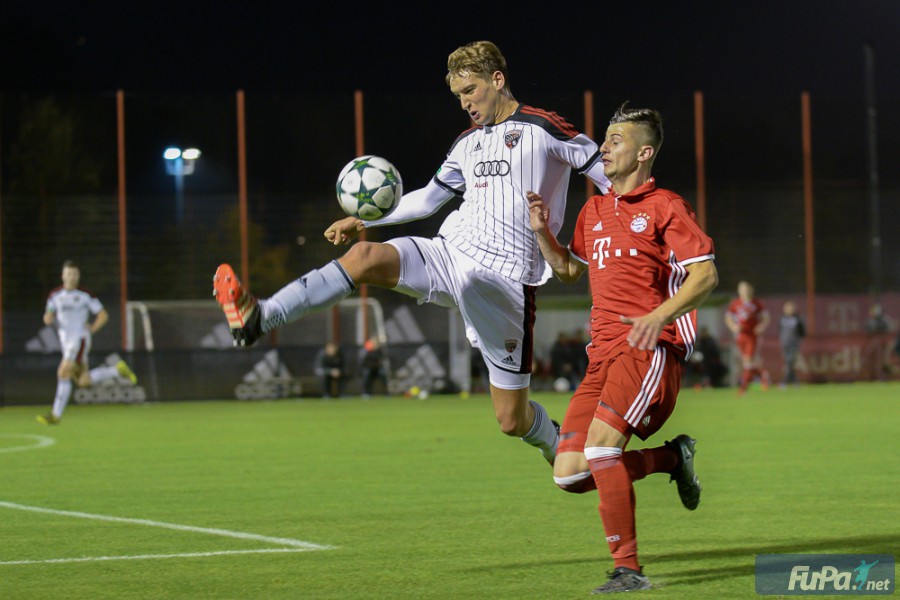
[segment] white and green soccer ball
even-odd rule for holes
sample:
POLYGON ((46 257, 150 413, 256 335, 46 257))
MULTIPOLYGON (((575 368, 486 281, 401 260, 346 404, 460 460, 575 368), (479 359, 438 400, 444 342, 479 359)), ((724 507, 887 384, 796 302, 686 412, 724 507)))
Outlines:
POLYGON ((387 215, 396 207, 402 194, 402 179, 396 168, 387 160, 377 156, 367 155, 355 158, 342 169, 337 180, 336 189, 339 203, 346 214, 366 221, 375 220, 387 215))

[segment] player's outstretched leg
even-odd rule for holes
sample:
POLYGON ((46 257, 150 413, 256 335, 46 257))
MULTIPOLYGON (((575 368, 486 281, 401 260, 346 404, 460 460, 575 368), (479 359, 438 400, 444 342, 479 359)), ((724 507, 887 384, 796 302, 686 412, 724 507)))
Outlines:
POLYGON ((642 571, 638 571, 625 567, 617 567, 609 574, 609 581, 593 590, 591 594, 599 594, 634 591, 648 589, 652 587, 648 578, 642 574, 642 571))
POLYGON ((220 265, 214 277, 214 296, 224 311, 236 346, 251 346, 264 334, 288 322, 294 321, 309 313, 334 305, 354 291, 355 283, 338 261, 334 260, 320 268, 313 270, 282 288, 269 298, 258 300, 242 285, 229 264, 220 265))
POLYGON ((235 274, 231 266, 227 264, 222 264, 217 269, 213 279, 214 285, 214 296, 224 312, 236 346, 249 346, 255 343, 263 334, 261 326, 261 313, 256 298, 245 289, 235 274))
POLYGON ((676 452, 680 458, 678 466, 671 472, 670 482, 675 481, 677 485, 679 496, 685 508, 692 510, 696 509, 700 501, 702 487, 694 470, 695 440, 685 434, 680 434, 670 441, 664 443, 676 452))

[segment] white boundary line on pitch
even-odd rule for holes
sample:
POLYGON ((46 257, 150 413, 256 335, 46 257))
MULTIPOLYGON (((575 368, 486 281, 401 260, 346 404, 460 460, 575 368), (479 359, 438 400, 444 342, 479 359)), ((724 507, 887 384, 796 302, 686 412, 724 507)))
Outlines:
POLYGON ((284 552, 298 552, 334 549, 336 547, 287 538, 273 537, 222 529, 197 527, 149 520, 119 517, 72 511, 66 511, 0 501, 0 508, 6 508, 41 513, 111 522, 134 524, 175 530, 192 532, 248 540, 253 540, 287 547, 289 548, 232 551, 206 552, 182 554, 88 557, 65 559, 56 559, 0 562, 0 565, 96 561, 107 560, 126 560, 160 558, 217 556, 217 555, 284 552))
POLYGON ((275 553, 293 553, 310 551, 310 549, 300 548, 275 548, 271 549, 241 550, 170 554, 131 555, 109 556, 33 560, 21 560, 0 562, 0 566, 63 563, 92 562, 100 561, 133 560, 208 557, 228 555, 275 553))
POLYGON ((55 439, 50 437, 33 434, 25 434, 5 433, 0 435, 0 437, 11 438, 20 438, 36 440, 36 443, 32 444, 0 448, 0 453, 13 452, 18 451, 31 450, 50 446, 56 443, 55 439))

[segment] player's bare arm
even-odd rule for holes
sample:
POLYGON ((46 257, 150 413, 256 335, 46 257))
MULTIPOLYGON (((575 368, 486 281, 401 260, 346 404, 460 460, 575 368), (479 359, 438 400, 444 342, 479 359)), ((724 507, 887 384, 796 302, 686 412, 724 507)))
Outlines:
POLYGON ((757 335, 762 335, 767 328, 770 322, 770 317, 767 311, 761 314, 759 323, 753 332, 757 335))
POLYGON ((734 333, 737 333, 739 329, 738 325, 730 313, 726 313, 725 318, 725 323, 729 330, 734 333))
POLYGON ((325 230, 324 237, 334 245, 347 244, 359 234, 364 228, 364 224, 361 219, 354 217, 347 217, 334 223, 325 230))
POLYGON ((718 283, 717 270, 712 259, 687 265, 685 268, 688 274, 683 285, 676 294, 664 302, 649 314, 642 316, 620 316, 622 323, 633 325, 627 340, 631 346, 643 350, 651 350, 655 348, 659 337, 664 327, 681 316, 699 307, 718 283))
POLYGON ((46 311, 43 316, 43 322, 47 327, 53 324, 55 320, 55 314, 51 311, 46 311))
POLYGON ((109 318, 108 313, 104 308, 97 315, 93 322, 89 325, 89 330, 92 335, 98 331, 107 324, 109 318))
POLYGON ((529 202, 529 211, 532 231, 534 231, 542 254, 556 276, 563 282, 572 282, 578 279, 587 266, 573 259, 568 250, 562 246, 547 226, 549 212, 545 206, 540 195, 534 192, 527 192, 526 197, 529 202))

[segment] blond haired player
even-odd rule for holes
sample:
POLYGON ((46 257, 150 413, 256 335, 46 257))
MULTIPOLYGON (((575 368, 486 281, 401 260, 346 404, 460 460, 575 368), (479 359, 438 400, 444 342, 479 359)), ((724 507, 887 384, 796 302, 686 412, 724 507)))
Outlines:
POLYGON ((743 395, 747 390, 750 384, 755 378, 759 378, 763 390, 768 389, 769 381, 769 373, 763 367, 760 351, 760 338, 767 328, 770 322, 770 315, 763 303, 755 297, 755 291, 752 285, 746 281, 739 281, 737 288, 738 296, 729 303, 725 315, 726 326, 735 334, 737 348, 740 354, 742 371, 739 383, 738 394, 743 395))
POLYGON ((446 82, 475 125, 456 138, 437 174, 422 189, 406 192, 394 212, 379 221, 365 222, 350 216, 327 227, 325 237, 336 245, 349 243, 363 228, 385 226, 429 217, 450 200, 462 197, 462 203, 445 219, 436 238, 402 237, 383 243, 359 242, 340 258, 306 274, 267 299, 258 301, 239 283, 229 265, 220 266, 214 279, 216 295, 226 314, 237 345, 249 345, 274 328, 341 301, 363 283, 389 289, 444 307, 458 307, 463 317, 470 343, 481 351, 489 371, 492 403, 501 431, 540 449, 547 461, 553 462, 558 439, 557 427, 540 404, 528 399, 532 359, 536 288, 551 276, 530 227, 526 191, 539 191, 546 200, 551 228, 557 232, 562 224, 571 171, 583 173, 604 190, 608 184, 599 161, 598 145, 557 114, 519 103, 511 92, 506 61, 493 42, 479 41, 462 46, 449 55, 446 82))
POLYGON ((683 434, 659 447, 627 452, 623 451, 633 434, 644 441, 659 430, 674 409, 684 365, 696 340, 696 309, 718 283, 712 240, 697 225, 690 205, 675 192, 657 187, 650 170, 664 138, 660 114, 653 109, 628 109, 624 105, 613 115, 600 151, 612 188, 605 194, 591 197, 580 212, 569 248, 561 247, 548 223, 548 210, 540 195, 530 194, 531 223, 542 252, 560 280, 573 282, 588 270, 592 298, 589 366, 566 411, 553 478, 563 490, 579 494, 596 489, 600 498, 599 510, 614 565, 609 581, 595 589, 594 593, 626 592, 651 587, 638 561, 633 482, 653 473, 670 473, 685 507, 693 511, 699 503, 701 488, 693 468, 694 440, 683 434))
POLYGON ((43 424, 58 424, 71 396, 74 382, 82 388, 99 382, 118 377, 126 378, 134 385, 137 381, 137 377, 123 360, 112 366, 101 366, 88 371, 88 356, 93 335, 108 323, 108 315, 100 300, 93 294, 80 286, 80 268, 75 262, 68 260, 63 263, 61 278, 63 284, 51 291, 47 300, 43 321, 46 326, 55 325, 60 339, 62 358, 57 371, 57 386, 51 411, 47 414, 38 416, 37 420, 43 424))

